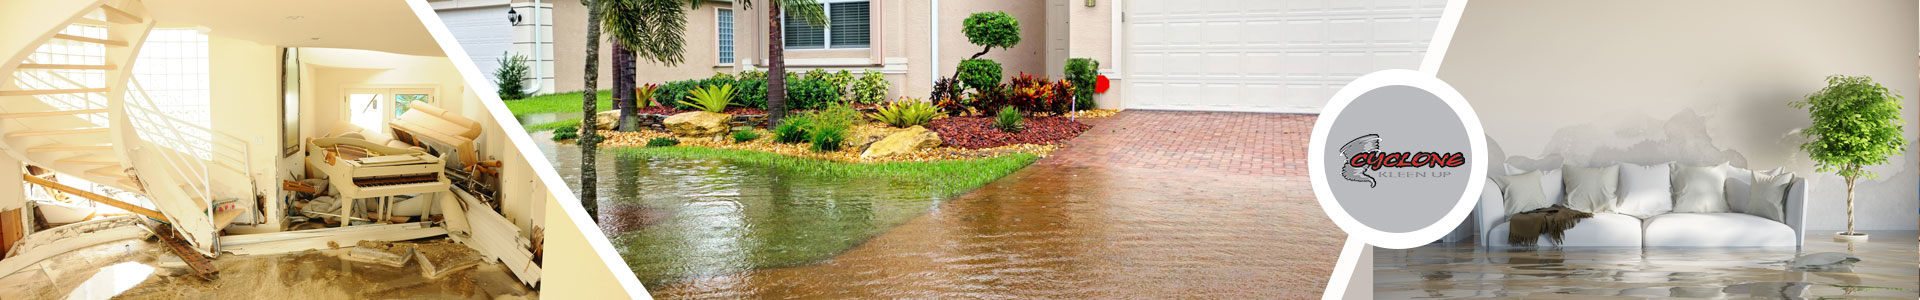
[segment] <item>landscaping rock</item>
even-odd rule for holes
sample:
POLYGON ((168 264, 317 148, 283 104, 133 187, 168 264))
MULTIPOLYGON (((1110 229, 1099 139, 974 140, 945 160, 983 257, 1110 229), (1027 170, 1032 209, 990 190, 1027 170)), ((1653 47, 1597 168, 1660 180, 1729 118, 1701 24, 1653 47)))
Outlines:
POLYGON ((686 137, 713 137, 727 134, 732 127, 730 123, 732 117, 726 114, 700 111, 677 114, 666 118, 663 122, 666 128, 677 136, 686 137))
POLYGON ((930 149, 939 146, 942 142, 939 134, 920 126, 914 126, 904 130, 888 135, 880 140, 871 144, 859 157, 868 158, 916 152, 926 149, 930 149))
POLYGON ((620 110, 610 110, 601 112, 595 114, 595 124, 597 129, 614 129, 620 117, 620 110))
POLYGON ((886 126, 856 126, 850 132, 847 139, 844 144, 845 148, 857 151, 865 151, 870 145, 896 133, 902 132, 906 129, 895 128, 886 126))

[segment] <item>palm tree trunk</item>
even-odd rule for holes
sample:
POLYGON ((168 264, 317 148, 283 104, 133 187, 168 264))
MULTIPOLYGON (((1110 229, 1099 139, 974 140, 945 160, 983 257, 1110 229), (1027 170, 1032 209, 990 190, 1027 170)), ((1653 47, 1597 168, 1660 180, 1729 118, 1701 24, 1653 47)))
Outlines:
POLYGON ((615 104, 620 110, 617 126, 618 131, 636 131, 638 103, 634 98, 636 85, 636 53, 620 43, 612 43, 614 68, 613 79, 614 84, 612 94, 615 104))
POLYGON ((783 58, 782 25, 779 17, 782 10, 778 1, 765 1, 767 5, 769 25, 768 37, 768 68, 766 82, 768 119, 766 124, 770 127, 780 124, 786 112, 785 101, 785 68, 783 58))
POLYGON ((596 223, 598 222, 597 213, 596 177, 597 145, 598 141, 596 123, 594 118, 597 111, 597 76, 599 59, 600 13, 599 5, 590 0, 582 0, 589 9, 587 21, 586 58, 584 70, 583 116, 580 127, 581 131, 579 141, 582 153, 580 170, 581 174, 579 198, 582 206, 596 223))

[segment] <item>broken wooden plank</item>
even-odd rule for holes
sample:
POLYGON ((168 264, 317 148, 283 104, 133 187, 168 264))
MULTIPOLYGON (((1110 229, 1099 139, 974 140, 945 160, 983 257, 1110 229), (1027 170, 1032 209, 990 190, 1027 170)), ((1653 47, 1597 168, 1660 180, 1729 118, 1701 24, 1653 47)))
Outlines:
POLYGON ((295 239, 255 243, 242 245, 222 245, 224 252, 241 255, 280 254, 315 249, 328 249, 337 247, 351 247, 360 241, 399 241, 412 240, 445 235, 445 229, 436 227, 350 232, 295 239))
POLYGON ((529 286, 537 286, 541 275, 541 269, 538 263, 532 260, 532 254, 528 249, 529 241, 520 235, 519 229, 503 216, 493 211, 464 190, 455 187, 452 192, 467 204, 466 213, 469 225, 472 226, 472 238, 455 239, 465 243, 487 256, 489 261, 497 260, 506 266, 520 281, 529 286))
POLYGON ((63 192, 68 194, 77 195, 96 202, 158 220, 168 220, 162 213, 129 203, 119 201, 119 200, 75 188, 34 176, 23 174, 22 176, 24 181, 63 192))

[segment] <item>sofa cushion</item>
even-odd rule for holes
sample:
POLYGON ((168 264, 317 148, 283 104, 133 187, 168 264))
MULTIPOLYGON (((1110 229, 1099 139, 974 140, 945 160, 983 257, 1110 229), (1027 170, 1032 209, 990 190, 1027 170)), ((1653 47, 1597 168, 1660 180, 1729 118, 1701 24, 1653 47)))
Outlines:
POLYGON ((1514 175, 1496 175, 1491 177, 1498 185, 1504 199, 1505 216, 1511 216, 1518 213, 1551 206, 1553 203, 1546 199, 1546 193, 1541 186, 1541 172, 1535 171, 1514 175))
POLYGON ((1645 220, 1645 247, 1797 247, 1797 237, 1793 229, 1782 223, 1751 215, 1739 213, 1671 213, 1652 217, 1645 220))
POLYGON ((1753 172, 1749 189, 1750 196, 1738 212, 1744 213, 1769 219, 1778 222, 1784 222, 1784 203, 1788 188, 1794 178, 1794 174, 1789 172, 1783 173, 1753 172))
POLYGON ((1617 190, 1619 183, 1619 167, 1615 165, 1605 167, 1591 168, 1568 166, 1563 167, 1563 184, 1567 207, 1584 212, 1595 213, 1614 212, 1617 199, 1617 190))
MULTIPOLYGON (((1546 197, 1550 204, 1565 204, 1565 195, 1563 192, 1563 184, 1562 171, 1556 167, 1552 169, 1540 169, 1531 171, 1539 171, 1541 176, 1540 180, 1542 189, 1546 192, 1546 197)), ((1528 172, 1530 170, 1522 170, 1509 164, 1505 166, 1506 175, 1516 175, 1528 172)))
POLYGON ((1666 213, 1672 210, 1671 177, 1671 163, 1649 165, 1625 164, 1620 164, 1619 201, 1615 208, 1616 212, 1637 217, 1644 218, 1666 213))
MULTIPOLYGON (((1558 246, 1567 247, 1639 247, 1642 243, 1642 223, 1640 219, 1627 215, 1612 213, 1596 213, 1592 218, 1582 219, 1573 227, 1564 232, 1564 242, 1558 246)), ((1496 247, 1507 246, 1507 240, 1510 230, 1508 222, 1501 222, 1489 230, 1485 236, 1489 241, 1488 245, 1496 247)), ((1551 246, 1550 242, 1543 236, 1540 245, 1551 246)))
POLYGON ((1726 201, 1724 188, 1727 175, 1716 166, 1693 166, 1675 165, 1672 171, 1673 212, 1680 213, 1717 213, 1730 212, 1726 201))
POLYGON ((1749 170, 1744 168, 1734 167, 1724 162, 1719 167, 1727 176, 1724 188, 1724 194, 1729 206, 1729 212, 1744 212, 1747 204, 1754 175, 1771 175, 1785 172, 1780 168, 1769 170, 1749 170))

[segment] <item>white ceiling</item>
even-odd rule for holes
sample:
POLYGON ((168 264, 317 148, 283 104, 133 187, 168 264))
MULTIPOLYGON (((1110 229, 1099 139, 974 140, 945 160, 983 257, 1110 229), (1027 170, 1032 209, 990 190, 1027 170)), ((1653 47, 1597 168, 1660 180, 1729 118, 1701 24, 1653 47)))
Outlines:
POLYGON ((258 43, 286 47, 316 47, 372 50, 411 55, 444 57, 444 54, 405 1, 393 0, 328 0, 324 1, 290 0, 146 0, 145 3, 154 19, 163 27, 205 27, 210 35, 247 40, 258 43))

